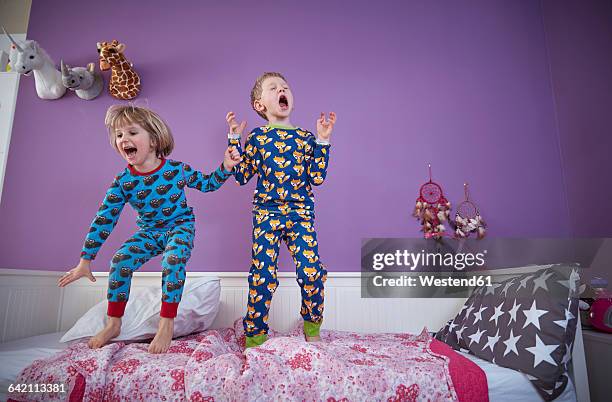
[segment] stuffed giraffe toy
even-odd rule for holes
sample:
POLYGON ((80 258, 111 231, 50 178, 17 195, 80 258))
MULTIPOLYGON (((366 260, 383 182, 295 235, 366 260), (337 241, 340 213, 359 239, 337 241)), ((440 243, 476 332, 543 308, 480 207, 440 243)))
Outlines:
POLYGON ((112 96, 118 99, 126 100, 135 98, 139 94, 141 85, 140 78, 133 68, 132 64, 127 61, 123 53, 125 49, 125 44, 118 42, 116 39, 111 42, 98 42, 97 47, 99 55, 100 68, 103 72, 111 68, 111 78, 109 82, 109 91, 112 96))

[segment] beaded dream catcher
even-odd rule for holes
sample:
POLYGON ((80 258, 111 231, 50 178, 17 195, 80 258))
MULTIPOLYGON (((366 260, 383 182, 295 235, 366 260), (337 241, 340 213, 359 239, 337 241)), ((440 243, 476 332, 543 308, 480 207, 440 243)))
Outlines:
POLYGON ((445 235, 446 228, 443 222, 447 221, 449 217, 451 207, 451 203, 444 197, 442 189, 438 184, 432 181, 431 170, 431 165, 428 165, 429 171, 429 181, 420 187, 419 193, 413 215, 419 222, 422 226, 421 231, 423 231, 425 238, 439 238, 445 235))
POLYGON ((467 238, 472 233, 476 233, 478 239, 482 239, 485 235, 486 231, 486 225, 480 214, 478 209, 475 204, 469 198, 468 184, 464 183, 464 188, 465 200, 458 206, 454 221, 455 231, 455 237, 460 238, 467 238))

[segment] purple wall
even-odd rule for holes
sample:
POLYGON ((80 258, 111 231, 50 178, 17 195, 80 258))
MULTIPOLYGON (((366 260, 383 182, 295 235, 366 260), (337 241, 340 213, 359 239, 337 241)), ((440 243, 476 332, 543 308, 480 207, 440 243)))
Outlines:
POLYGON ((559 134, 570 215, 571 233, 577 237, 612 237, 612 218, 610 214, 610 204, 612 200, 612 186, 610 156, 612 146, 612 1, 564 2, 546 0, 542 2, 545 29, 550 58, 552 80, 557 114, 559 134))
MULTIPOLYGON (((281 70, 291 83, 297 103, 292 122, 313 129, 318 112, 334 110, 340 116, 334 135, 329 175, 325 184, 317 190, 317 223, 322 259, 332 272, 359 270, 361 237, 418 237, 418 225, 410 215, 419 186, 427 179, 427 164, 432 162, 434 179, 443 185, 448 197, 455 205, 463 199, 463 182, 467 180, 493 236, 565 237, 570 233, 541 5, 532 1, 492 2, 390 2, 375 8, 370 1, 338 2, 314 1, 299 5, 282 1, 193 3, 192 7, 179 8, 166 1, 139 3, 107 1, 103 7, 73 7, 75 1, 33 3, 28 37, 38 39, 58 63, 61 56, 71 65, 96 61, 95 42, 116 38, 127 44, 126 54, 142 76, 143 90, 137 102, 157 110, 172 126, 177 145, 172 157, 209 172, 220 162, 226 139, 225 113, 232 108, 252 126, 263 124, 247 103, 254 78, 263 71, 281 70), (98 12, 115 8, 122 11, 109 19, 98 12)), ((88 103, 70 93, 57 102, 36 99, 32 76, 21 80, 0 214, 0 267, 63 270, 76 264, 84 236, 109 183, 125 164, 108 144, 103 122, 105 108, 116 102, 107 95, 88 103)), ((193 190, 187 195, 198 217, 196 245, 188 269, 212 271, 247 271, 250 263, 250 212, 253 183, 243 188, 229 182, 217 193, 203 194, 193 190)), ((132 210, 128 208, 94 264, 94 270, 106 270, 114 250, 136 229, 132 210)), ((282 271, 294 270, 285 250, 280 261, 282 271)), ((158 269, 158 259, 144 269, 158 269)))

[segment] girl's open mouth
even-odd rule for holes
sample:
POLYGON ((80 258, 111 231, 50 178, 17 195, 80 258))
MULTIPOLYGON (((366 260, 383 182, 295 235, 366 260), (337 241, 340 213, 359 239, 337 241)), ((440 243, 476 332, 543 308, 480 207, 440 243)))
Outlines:
POLYGON ((128 158, 132 158, 136 155, 137 151, 137 148, 132 146, 128 146, 124 148, 124 152, 125 152, 128 158))

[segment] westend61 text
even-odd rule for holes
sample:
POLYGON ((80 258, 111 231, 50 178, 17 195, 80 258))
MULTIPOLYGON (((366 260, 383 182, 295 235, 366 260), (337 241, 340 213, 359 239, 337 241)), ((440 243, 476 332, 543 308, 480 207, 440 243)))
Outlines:
POLYGON ((372 278, 373 286, 382 287, 450 287, 448 286, 463 287, 492 286, 491 277, 490 275, 484 276, 475 276, 468 278, 437 277, 433 275, 409 276, 405 275, 395 278, 386 278, 379 275, 372 278))

